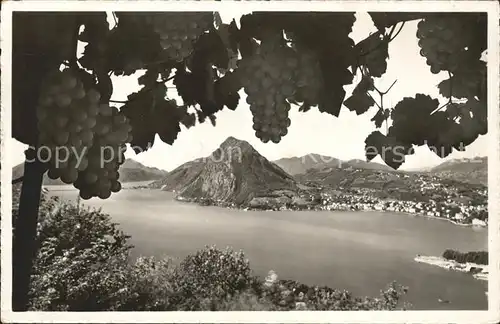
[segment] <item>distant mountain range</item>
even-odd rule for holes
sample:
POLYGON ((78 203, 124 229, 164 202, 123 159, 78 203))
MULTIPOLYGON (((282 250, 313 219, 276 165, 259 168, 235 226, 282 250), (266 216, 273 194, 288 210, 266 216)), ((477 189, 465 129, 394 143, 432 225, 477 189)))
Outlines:
POLYGON ((488 179, 488 157, 478 157, 471 159, 455 159, 444 162, 430 170, 429 172, 438 176, 464 182, 477 183, 487 185, 488 179))
POLYGON ((376 163, 359 160, 342 161, 335 158, 313 154, 302 157, 286 158, 271 162, 258 153, 248 142, 229 137, 210 156, 185 163, 169 173, 165 178, 151 183, 151 187, 176 192, 178 197, 188 200, 210 200, 214 202, 225 203, 243 204, 261 197, 279 197, 278 191, 293 200, 310 187, 319 185, 338 188, 367 188, 387 193, 396 197, 402 196, 399 192, 410 195, 415 191, 416 179, 423 177, 441 177, 462 183, 467 182, 486 184, 487 162, 484 157, 467 161, 448 161, 427 172, 406 172, 394 170, 387 166, 376 163))
MULTIPOLYGON (((487 184, 487 157, 479 157, 471 159, 454 159, 446 161, 435 167, 425 170, 403 171, 395 170, 385 165, 373 162, 367 162, 362 160, 356 159, 345 161, 332 157, 315 154, 310 154, 300 157, 283 158, 273 162, 278 165, 284 170, 293 176, 304 175, 313 170, 338 169, 344 169, 348 170, 353 169, 391 172, 414 173, 427 173, 442 177, 464 182, 487 184)), ((337 173, 338 176, 343 173, 337 173)))
MULTIPOLYGON (((261 197, 280 196, 284 193, 274 194, 278 191, 286 191, 289 197, 294 197, 311 183, 336 187, 368 188, 388 192, 402 191, 410 193, 413 189, 412 179, 414 175, 436 176, 445 179, 466 183, 487 185, 487 158, 463 159, 449 160, 427 171, 397 171, 385 165, 361 160, 342 161, 336 158, 314 154, 298 157, 284 158, 271 162, 256 151, 248 142, 229 137, 208 157, 200 158, 187 162, 170 172, 146 166, 132 159, 127 159, 120 169, 120 182, 153 181, 149 187, 176 192, 178 196, 187 199, 205 199, 224 203, 243 204, 261 197)), ((13 179, 23 175, 24 166, 20 164, 13 169, 13 179)), ((51 180, 45 174, 44 185, 63 184, 60 180, 51 180)))
MULTIPOLYGON (((130 159, 126 159, 120 168, 120 182, 124 183, 127 182, 150 181, 161 179, 165 177, 168 173, 167 171, 152 167, 148 167, 134 160, 130 159)), ((24 165, 23 163, 14 167, 12 173, 12 178, 14 179, 20 177, 24 174, 24 165)), ((55 180, 51 179, 45 173, 43 183, 45 185, 63 185, 64 183, 59 179, 55 180)))
POLYGON ((394 170, 385 165, 373 162, 368 162, 358 159, 354 159, 347 161, 343 161, 333 157, 316 154, 309 154, 301 157, 282 158, 273 162, 282 168, 283 170, 292 175, 304 174, 310 169, 337 168, 348 168, 363 169, 378 170, 390 171, 394 170))

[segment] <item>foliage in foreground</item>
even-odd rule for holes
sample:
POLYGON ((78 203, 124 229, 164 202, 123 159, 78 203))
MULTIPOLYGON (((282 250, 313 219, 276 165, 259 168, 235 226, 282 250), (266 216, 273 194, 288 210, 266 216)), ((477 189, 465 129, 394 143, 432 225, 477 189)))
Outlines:
POLYGON ((465 253, 449 249, 448 249, 443 252, 443 257, 448 260, 453 260, 460 263, 467 263, 467 262, 485 265, 488 265, 488 251, 475 251, 465 252, 465 253))
POLYGON ((401 297, 406 292, 405 288, 393 283, 377 297, 356 297, 348 292, 325 287, 309 286, 288 280, 280 280, 273 271, 265 280, 254 275, 243 252, 236 252, 228 248, 224 250, 208 247, 188 256, 180 262, 166 258, 140 257, 132 263, 129 254, 131 247, 128 243, 129 237, 119 230, 108 215, 73 204, 62 203, 54 199, 43 201, 39 222, 37 240, 39 249, 34 268, 30 293, 31 297, 30 309, 50 311, 65 310, 70 311, 133 310, 137 311, 202 310, 218 311, 247 310, 384 310, 406 309, 407 305, 401 305, 401 297))

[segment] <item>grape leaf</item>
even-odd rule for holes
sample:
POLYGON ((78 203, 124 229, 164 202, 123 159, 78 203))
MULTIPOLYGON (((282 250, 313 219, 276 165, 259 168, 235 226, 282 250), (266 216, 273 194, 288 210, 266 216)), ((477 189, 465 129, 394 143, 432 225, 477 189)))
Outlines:
POLYGON ((359 93, 352 93, 354 94, 343 102, 344 106, 345 106, 351 111, 355 111, 357 115, 363 114, 364 113, 375 103, 372 97, 365 93, 357 92, 359 93))
POLYGON ((238 52, 239 32, 239 30, 236 24, 236 21, 233 19, 229 25, 227 30, 229 35, 228 34, 228 39, 230 47, 233 52, 238 52))
POLYGON ((369 162, 378 155, 380 155, 383 161, 389 166, 394 169, 398 169, 405 161, 405 156, 415 153, 411 145, 405 145, 399 142, 393 137, 384 135, 379 131, 375 131, 368 135, 365 141, 365 154, 369 162))
POLYGON ((356 45, 355 48, 356 55, 353 57, 357 60, 353 64, 353 71, 355 71, 358 66, 364 66, 368 69, 368 74, 373 77, 380 77, 387 71, 388 47, 388 39, 384 37, 382 33, 376 32, 371 35, 356 45))
POLYGON ((80 41, 88 43, 95 43, 100 41, 104 41, 107 36, 109 32, 109 24, 107 20, 107 16, 105 12, 89 12, 82 17, 81 21, 84 26, 84 30, 80 33, 79 38, 80 41))
POLYGON ((369 91, 373 91, 374 89, 374 85, 373 78, 369 76, 363 76, 361 80, 358 84, 353 91, 355 93, 365 93, 369 91))
POLYGON ((142 152, 147 150, 153 145, 156 133, 158 134, 161 140, 168 144, 172 145, 180 131, 180 122, 182 113, 182 109, 178 108, 174 100, 169 100, 165 99, 166 87, 164 84, 157 83, 151 87, 144 87, 139 91, 130 95, 126 104, 122 106, 121 111, 129 120, 132 127, 132 138, 131 145, 136 153, 142 152))
POLYGON ((299 111, 300 112, 306 112, 310 110, 312 108, 311 105, 306 102, 305 102, 300 106, 299 111))
POLYGON ((388 119, 390 115, 390 111, 389 110, 385 110, 379 109, 376 114, 372 117, 371 122, 372 120, 375 124, 376 128, 380 128, 382 126, 383 122, 387 120, 388 119))
POLYGON ((229 62, 229 54, 226 45, 221 37, 220 33, 216 30, 211 30, 210 32, 205 34, 201 35, 196 44, 195 49, 195 55, 204 57, 207 62, 211 62, 217 67, 223 69, 227 69, 229 62))
POLYGON ((319 61, 321 73, 322 75, 323 85, 321 93, 321 99, 318 107, 321 112, 326 112, 338 118, 346 93, 342 86, 352 83, 353 75, 347 68, 347 64, 342 64, 342 59, 340 51, 336 56, 328 51, 323 52, 318 52, 319 56, 319 61))
POLYGON ((236 109, 240 99, 238 92, 241 87, 240 81, 235 72, 228 72, 221 78, 216 81, 214 85, 214 90, 215 102, 217 106, 217 111, 222 109, 224 105, 231 110, 235 110, 236 109))
POLYGON ((322 96, 322 100, 318 106, 319 111, 326 112, 331 115, 338 117, 340 112, 341 106, 346 94, 345 90, 342 88, 338 88, 333 91, 331 90, 329 91, 325 90, 322 96))
POLYGON ((216 116, 214 115, 209 115, 208 117, 210 120, 211 123, 215 128, 216 124, 216 116))
POLYGON ((160 98, 156 103, 155 112, 153 117, 154 119, 154 123, 152 123, 161 140, 167 144, 172 145, 177 138, 178 133, 181 131, 180 126, 180 121, 179 110, 174 100, 167 100, 160 98))
POLYGON ((458 70, 449 78, 441 82, 438 86, 439 92, 443 97, 450 98, 450 96, 458 99, 479 97, 483 96, 485 91, 484 87, 486 80, 486 64, 478 60, 475 64, 471 63, 466 66, 460 66, 458 70))
POLYGON ((184 69, 178 69, 174 77, 173 82, 176 87, 177 91, 179 95, 187 106, 194 106, 197 102, 198 94, 197 90, 199 86, 199 82, 195 80, 192 73, 188 72, 184 69))

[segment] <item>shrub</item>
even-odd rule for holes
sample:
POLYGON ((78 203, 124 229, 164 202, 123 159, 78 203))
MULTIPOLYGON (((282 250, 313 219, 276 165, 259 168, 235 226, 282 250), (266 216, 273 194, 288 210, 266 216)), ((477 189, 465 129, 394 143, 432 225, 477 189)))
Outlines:
POLYGON ((252 275, 248 260, 245 259, 243 252, 235 252, 229 248, 224 250, 220 250, 213 246, 208 247, 186 257, 175 270, 172 280, 174 293, 172 306, 179 310, 193 310, 202 308, 202 302, 209 300, 213 302, 225 299, 252 286, 255 280, 252 275))
POLYGON ((126 289, 128 290, 129 294, 126 302, 120 305, 116 310, 151 311, 162 311, 171 308, 171 296, 174 295, 172 280, 175 269, 171 259, 167 258, 159 259, 152 257, 139 257, 131 267, 128 272, 127 283, 126 289))
POLYGON ((126 296, 123 288, 127 285, 128 257, 128 252, 131 247, 127 242, 129 237, 117 229, 117 224, 112 223, 109 216, 98 211, 83 208, 79 205, 58 202, 54 199, 50 199, 41 204, 37 234, 38 253, 34 263, 30 292, 31 298, 31 310, 106 310, 116 308, 126 296))
POLYGON ((264 294, 279 310, 303 310, 326 311, 343 311, 366 310, 403 310, 409 308, 410 304, 401 304, 401 297, 407 292, 407 288, 399 285, 394 282, 389 285, 386 289, 381 291, 381 296, 376 298, 370 297, 355 297, 349 291, 334 289, 329 287, 311 286, 306 285, 290 280, 278 280, 272 285, 266 287, 264 294))

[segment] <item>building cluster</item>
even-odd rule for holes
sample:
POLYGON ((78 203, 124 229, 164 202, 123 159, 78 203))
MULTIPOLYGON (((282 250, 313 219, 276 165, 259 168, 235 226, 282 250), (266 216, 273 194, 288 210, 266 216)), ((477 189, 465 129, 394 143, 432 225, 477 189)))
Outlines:
POLYGON ((393 197, 381 198, 378 191, 369 189, 360 188, 338 191, 334 194, 327 191, 323 191, 322 196, 321 209, 328 210, 362 210, 385 211, 443 218, 461 224, 470 224, 480 226, 486 226, 488 222, 487 197, 487 189, 474 187, 469 190, 432 181, 428 177, 414 182, 415 193, 419 193, 414 197, 428 197, 424 200, 420 199, 397 199, 393 197))

